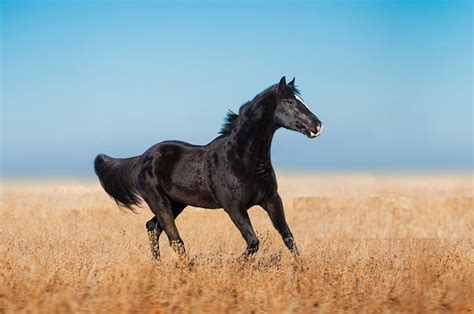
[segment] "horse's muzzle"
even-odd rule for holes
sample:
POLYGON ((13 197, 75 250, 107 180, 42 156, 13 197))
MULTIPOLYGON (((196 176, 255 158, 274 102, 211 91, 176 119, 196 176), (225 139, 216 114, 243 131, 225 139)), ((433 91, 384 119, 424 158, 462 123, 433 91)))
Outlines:
POLYGON ((315 130, 309 130, 308 133, 308 137, 310 138, 314 138, 318 136, 319 136, 322 131, 323 127, 323 124, 319 121, 314 129, 315 130))

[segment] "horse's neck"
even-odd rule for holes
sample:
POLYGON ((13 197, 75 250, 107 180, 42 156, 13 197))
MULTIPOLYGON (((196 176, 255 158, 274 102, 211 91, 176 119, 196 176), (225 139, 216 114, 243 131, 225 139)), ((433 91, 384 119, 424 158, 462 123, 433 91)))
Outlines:
POLYGON ((251 111, 236 125, 236 129, 234 133, 229 136, 229 143, 232 151, 242 160, 247 163, 260 163, 263 161, 268 161, 270 158, 270 153, 271 143, 273 139, 273 135, 277 128, 273 118, 274 110, 271 106, 261 105, 247 109, 251 111))

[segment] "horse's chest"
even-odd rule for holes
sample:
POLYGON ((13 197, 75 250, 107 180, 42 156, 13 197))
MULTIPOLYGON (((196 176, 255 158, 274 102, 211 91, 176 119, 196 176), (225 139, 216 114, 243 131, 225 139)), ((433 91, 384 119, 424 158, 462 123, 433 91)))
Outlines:
POLYGON ((273 169, 269 160, 262 160, 257 162, 257 164, 255 168, 255 172, 254 174, 256 183, 260 185, 266 185, 270 183, 274 180, 274 174, 273 169))
POLYGON ((252 182, 250 184, 252 192, 252 198, 251 203, 258 204, 268 193, 276 188, 276 183, 273 169, 268 161, 263 161, 258 163, 254 173, 252 182))

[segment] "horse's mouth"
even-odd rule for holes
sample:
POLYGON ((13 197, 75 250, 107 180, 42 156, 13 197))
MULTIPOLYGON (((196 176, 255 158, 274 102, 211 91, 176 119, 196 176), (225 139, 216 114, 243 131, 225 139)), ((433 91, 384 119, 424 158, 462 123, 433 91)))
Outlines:
POLYGON ((320 133, 313 133, 311 130, 308 135, 309 138, 314 138, 320 135, 318 134, 320 133))
POLYGON ((310 130, 307 132, 307 136, 310 138, 314 138, 318 137, 321 134, 323 127, 322 123, 320 126, 319 124, 315 131, 310 130))

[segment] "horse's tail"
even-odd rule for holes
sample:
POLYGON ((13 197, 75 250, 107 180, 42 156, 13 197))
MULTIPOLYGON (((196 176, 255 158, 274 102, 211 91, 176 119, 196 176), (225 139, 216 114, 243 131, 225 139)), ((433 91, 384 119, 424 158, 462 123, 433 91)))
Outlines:
POLYGON ((123 159, 116 159, 100 153, 95 159, 94 164, 95 172, 99 178, 101 184, 104 189, 116 202, 120 206, 126 207, 131 210, 133 205, 139 206, 141 202, 141 198, 137 188, 135 176, 136 171, 135 171, 139 157, 135 157, 123 159))

